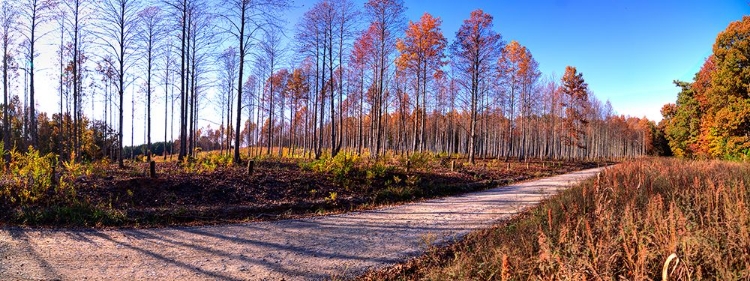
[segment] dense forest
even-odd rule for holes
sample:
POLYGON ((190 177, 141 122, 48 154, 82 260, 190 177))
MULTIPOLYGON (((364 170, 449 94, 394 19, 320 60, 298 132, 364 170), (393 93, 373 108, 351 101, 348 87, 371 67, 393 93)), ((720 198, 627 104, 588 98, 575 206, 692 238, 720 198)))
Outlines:
POLYGON ((719 158, 739 160, 747 160, 750 154, 750 45, 747 39, 750 38, 750 17, 746 16, 739 21, 733 22, 723 31, 719 33, 713 46, 713 53, 705 61, 699 72, 695 76, 692 82, 678 81, 673 82, 680 88, 676 103, 664 105, 662 109, 663 120, 658 124, 667 139, 672 152, 678 157, 719 158))
MULTIPOLYGON (((149 161, 153 155, 175 154, 181 160, 201 150, 219 150, 241 163, 240 147, 249 147, 249 158, 261 155, 319 157, 345 152, 378 157, 388 152, 399 153, 430 152, 465 156, 473 162, 475 158, 523 159, 591 159, 629 157, 660 153, 660 132, 650 120, 615 115, 609 102, 602 102, 590 91, 582 72, 570 65, 560 78, 542 74, 530 50, 517 41, 505 42, 491 15, 477 9, 468 15, 450 43, 441 30, 441 19, 426 12, 421 18, 407 22, 403 0, 368 0, 362 8, 350 0, 319 0, 297 21, 295 30, 284 30, 283 16, 293 3, 280 0, 175 0, 153 1, 121 0, 23 0, 2 2, 0 13, 0 49, 2 53, 2 139, 5 151, 31 149, 69 159, 91 160, 109 158, 124 166, 123 159, 143 153, 149 161), (56 46, 59 72, 54 78, 35 75, 40 46, 56 46), (126 102, 145 105, 144 127, 123 128, 125 118, 135 119, 135 112, 124 112, 126 102), (145 130, 146 145, 123 149, 123 131, 145 130), (58 97, 58 112, 39 112, 36 107, 40 98, 58 97), (39 93, 34 85, 56 84, 58 93, 39 93), (158 110, 170 117, 158 121, 150 115, 158 110), (199 125, 199 120, 213 120, 217 128, 199 125), (164 127, 162 132, 151 130, 155 121, 164 127), (103 111, 101 121, 93 116, 103 111)), ((711 71, 716 90, 705 95, 729 94, 739 99, 707 104, 705 124, 747 125, 747 119, 729 120, 728 111, 746 112, 746 85, 722 79, 732 68, 732 34, 747 30, 748 23, 737 23, 719 37, 715 53, 693 84, 683 83, 683 100, 706 91, 704 72, 711 71)), ((733 134, 742 128, 725 128, 715 134, 724 138, 678 140, 673 133, 692 109, 684 108, 692 102, 680 100, 676 106, 665 107, 666 129, 676 154, 700 153, 693 143, 723 143, 720 149, 705 149, 706 153, 719 154, 748 152, 733 134)))

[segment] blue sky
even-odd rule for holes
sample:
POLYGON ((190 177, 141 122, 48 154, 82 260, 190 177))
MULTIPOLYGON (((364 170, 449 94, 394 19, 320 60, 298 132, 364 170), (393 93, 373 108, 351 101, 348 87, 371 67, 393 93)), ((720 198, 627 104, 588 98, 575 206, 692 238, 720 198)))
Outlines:
POLYGON ((417 20, 425 11, 443 19, 443 30, 448 40, 452 41, 456 31, 472 10, 479 8, 494 16, 495 30, 503 35, 504 41, 516 40, 530 50, 538 62, 543 73, 561 76, 566 65, 572 65, 582 72, 592 91, 603 101, 609 99, 617 113, 640 117, 645 116, 652 120, 661 120, 659 111, 663 104, 675 101, 678 90, 672 83, 673 79, 690 80, 710 54, 716 35, 727 27, 730 22, 740 20, 743 15, 750 15, 750 1, 664 1, 660 0, 644 1, 571 1, 563 0, 549 1, 533 0, 529 1, 431 0, 406 0, 407 16, 410 20, 417 20))
MULTIPOLYGON (((425 11, 443 19, 443 31, 447 39, 452 42, 456 31, 473 10, 482 9, 494 17, 495 31, 501 33, 505 42, 516 40, 531 51, 544 75, 554 75, 559 78, 568 64, 574 66, 582 73, 590 88, 601 101, 610 100, 618 114, 649 118, 656 121, 661 120, 660 110, 663 105, 675 101, 678 90, 673 84, 673 80, 691 80, 711 52, 716 35, 727 27, 730 22, 740 20, 743 15, 750 15, 750 0, 694 1, 654 0, 650 1, 580 0, 530 0, 522 1, 500 0, 405 0, 407 19, 417 21, 425 11)), ((297 17, 318 1, 304 0, 295 1, 296 9, 290 13, 289 25, 294 26, 297 17)), ((365 0, 354 0, 361 8, 365 0)))

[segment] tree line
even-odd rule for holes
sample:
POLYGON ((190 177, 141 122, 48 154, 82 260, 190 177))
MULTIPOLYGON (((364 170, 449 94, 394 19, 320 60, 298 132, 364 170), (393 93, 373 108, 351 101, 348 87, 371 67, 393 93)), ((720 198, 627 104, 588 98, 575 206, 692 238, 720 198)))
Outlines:
MULTIPOLYGON (((426 12, 418 21, 406 21, 404 0, 369 0, 360 8, 350 0, 317 0, 290 31, 284 30, 283 13, 292 6, 288 0, 100 0, 23 0, 2 2, 0 14, 0 47, 3 53, 3 150, 33 148, 65 158, 110 158, 124 166, 124 128, 126 96, 131 102, 130 120, 135 120, 136 100, 144 105, 145 156, 177 154, 178 159, 192 157, 197 150, 217 149, 231 153, 236 163, 241 162, 240 147, 249 146, 248 156, 298 154, 316 158, 346 151, 376 158, 390 152, 405 154, 428 152, 465 155, 473 162, 476 158, 529 159, 587 159, 641 156, 658 150, 654 144, 659 132, 653 123, 645 119, 615 115, 609 102, 599 101, 589 89, 581 72, 569 65, 560 78, 542 74, 530 50, 516 41, 506 42, 493 25, 493 17, 479 9, 470 13, 450 43, 441 30, 442 20, 426 12), (51 114, 36 112, 34 63, 40 44, 57 45, 59 111, 51 114), (152 110, 164 111, 164 135, 152 132, 152 110), (199 128, 199 119, 219 120, 217 129, 199 128), (17 91, 20 84, 29 88, 21 104, 17 91), (158 150, 151 145, 156 137, 161 141, 158 150), (164 105, 161 109, 151 108, 158 101, 164 105), (100 120, 94 120, 95 113, 103 113, 100 120), (207 107, 215 109, 206 117, 207 107)), ((132 124, 129 151, 132 156, 135 147, 132 124)))
POLYGON ((673 81, 680 90, 676 102, 664 105, 661 111, 663 118, 658 127, 673 154, 680 157, 701 158, 717 158, 743 160, 750 158, 750 26, 750 16, 744 16, 741 20, 730 23, 728 27, 717 35, 712 52, 695 76, 692 82, 673 81))

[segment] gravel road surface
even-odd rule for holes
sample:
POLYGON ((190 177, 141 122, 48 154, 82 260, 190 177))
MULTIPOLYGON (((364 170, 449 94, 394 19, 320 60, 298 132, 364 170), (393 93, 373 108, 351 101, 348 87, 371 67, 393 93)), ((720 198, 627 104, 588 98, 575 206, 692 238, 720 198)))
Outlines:
POLYGON ((375 210, 303 219, 218 226, 111 230, 42 230, 11 228, 0 229, 0 280, 281 280, 315 280, 361 274, 369 268, 392 264, 422 253, 428 245, 457 239, 474 229, 484 227, 513 215, 568 186, 595 175, 600 169, 591 169, 558 176, 510 185, 460 196, 431 200, 375 210))

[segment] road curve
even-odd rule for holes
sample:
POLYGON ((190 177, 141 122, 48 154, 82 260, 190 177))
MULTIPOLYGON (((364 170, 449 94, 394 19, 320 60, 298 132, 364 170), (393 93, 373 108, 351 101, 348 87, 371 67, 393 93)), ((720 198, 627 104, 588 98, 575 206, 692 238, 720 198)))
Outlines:
POLYGON ((568 186, 592 176, 604 168, 596 168, 492 189, 453 197, 437 199, 369 211, 303 219, 218 226, 165 228, 161 229, 93 230, 35 230, 12 228, 0 229, 0 280, 102 280, 106 279, 123 280, 194 280, 210 279, 233 280, 314 280, 357 275, 368 269, 398 262, 422 253, 428 244, 443 242, 463 236, 470 231, 509 217, 568 186))

